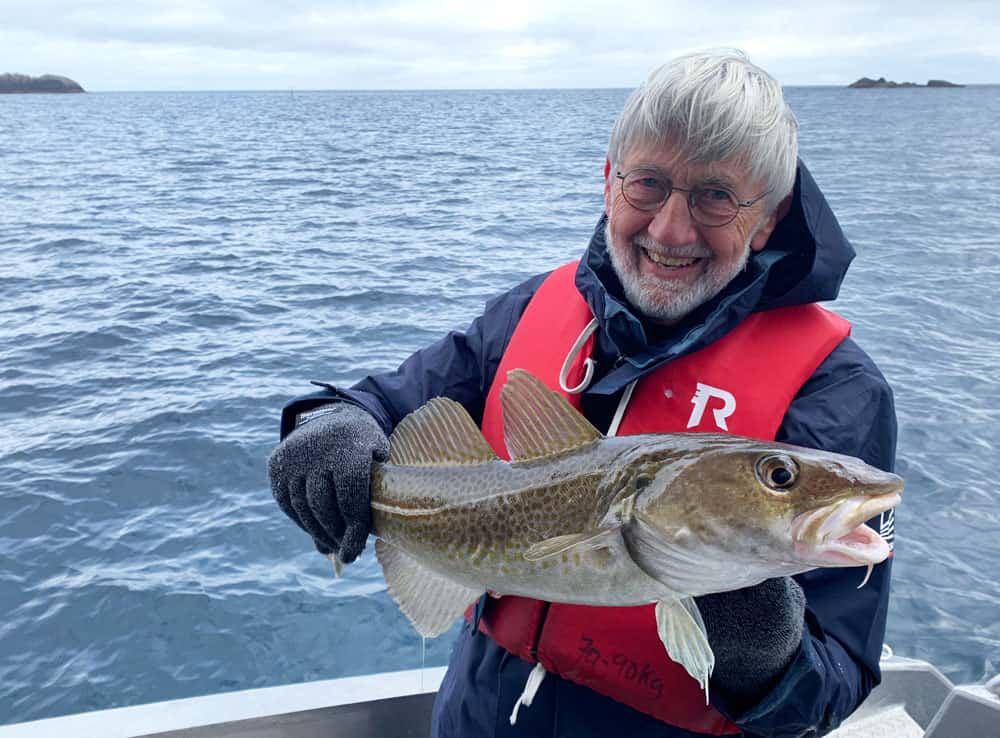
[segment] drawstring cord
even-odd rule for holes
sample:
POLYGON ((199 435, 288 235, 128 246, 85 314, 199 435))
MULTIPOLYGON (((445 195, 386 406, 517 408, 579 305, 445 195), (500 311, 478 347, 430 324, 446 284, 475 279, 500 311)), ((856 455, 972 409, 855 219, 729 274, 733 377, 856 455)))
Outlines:
MULTIPOLYGON (((593 378, 596 363, 590 356, 584 360, 584 377, 578 385, 572 388, 568 386, 568 375, 583 347, 598 328, 598 321, 595 316, 587 325, 580 334, 566 356, 560 372, 559 379, 560 389, 569 394, 580 394, 588 388, 593 378)), ((616 410, 606 436, 611 437, 616 436, 627 406, 630 401, 638 380, 634 380, 626 388, 616 410)))
POLYGON ((612 437, 616 436, 627 406, 630 401, 636 386, 638 380, 633 380, 626 388, 619 403, 608 430, 605 436, 612 437))
POLYGON ((567 384, 569 372, 587 340, 595 333, 598 327, 598 320, 594 317, 583 330, 571 348, 564 361, 559 377, 560 388, 569 394, 579 394, 586 390, 593 377, 596 362, 591 358, 585 359, 584 366, 585 373, 583 379, 576 387, 570 388, 567 384))
POLYGON ((516 724, 518 714, 520 706, 530 707, 541 683, 546 675, 546 671, 541 662, 538 662, 529 674, 525 687, 521 695, 515 704, 509 720, 512 726, 516 724))

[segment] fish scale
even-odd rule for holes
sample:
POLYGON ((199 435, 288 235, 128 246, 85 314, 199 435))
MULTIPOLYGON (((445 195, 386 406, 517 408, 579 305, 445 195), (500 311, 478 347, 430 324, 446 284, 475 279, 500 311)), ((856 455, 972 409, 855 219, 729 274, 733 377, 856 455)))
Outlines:
MULTIPOLYGON (((554 463, 516 466, 498 460, 462 469, 381 465, 373 479, 373 527, 377 535, 388 543, 420 554, 431 568, 460 580, 527 596, 552 596, 553 584, 547 580, 537 580, 537 574, 551 571, 551 562, 528 562, 521 555, 533 545, 554 537, 596 527, 610 502, 601 498, 601 473, 590 469, 607 462, 609 449, 569 454, 554 463)), ((616 604, 602 599, 591 604, 616 604)))

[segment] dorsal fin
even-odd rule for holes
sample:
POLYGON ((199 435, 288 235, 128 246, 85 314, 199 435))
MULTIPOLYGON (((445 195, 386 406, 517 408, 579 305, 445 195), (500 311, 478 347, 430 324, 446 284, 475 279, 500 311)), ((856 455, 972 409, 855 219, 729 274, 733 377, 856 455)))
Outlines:
POLYGON ((398 465, 425 466, 486 463, 498 459, 472 419, 462 405, 448 398, 439 397, 431 400, 415 411, 406 416, 396 427, 390 438, 390 449, 389 463, 398 465))
POLYGON ((574 449, 602 438, 602 434, 591 424, 561 395, 549 389, 543 382, 527 371, 520 369, 514 369, 508 373, 506 383, 501 392, 505 441, 511 461, 521 461, 553 455, 574 449))

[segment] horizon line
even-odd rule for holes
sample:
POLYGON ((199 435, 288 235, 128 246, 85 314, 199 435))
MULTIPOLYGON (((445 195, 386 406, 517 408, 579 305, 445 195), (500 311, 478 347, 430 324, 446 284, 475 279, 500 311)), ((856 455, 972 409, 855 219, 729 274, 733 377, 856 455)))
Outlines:
MULTIPOLYGON (((634 90, 635 86, 605 86, 589 87, 571 86, 561 87, 548 86, 544 87, 415 87, 411 88, 395 87, 350 88, 278 87, 244 88, 215 88, 113 89, 85 89, 83 93, 181 93, 246 92, 265 92, 284 93, 293 92, 378 93, 449 92, 506 92, 563 91, 634 90)), ((785 89, 802 88, 819 88, 852 89, 849 83, 802 83, 782 85, 785 89)), ((1000 82, 983 82, 979 83, 954 83, 960 87, 982 87, 999 86, 1000 82)), ((919 85, 909 87, 887 88, 890 89, 956 89, 947 87, 931 87, 919 85)), ((9 94, 81 94, 79 93, 29 93, 8 93, 9 94)))

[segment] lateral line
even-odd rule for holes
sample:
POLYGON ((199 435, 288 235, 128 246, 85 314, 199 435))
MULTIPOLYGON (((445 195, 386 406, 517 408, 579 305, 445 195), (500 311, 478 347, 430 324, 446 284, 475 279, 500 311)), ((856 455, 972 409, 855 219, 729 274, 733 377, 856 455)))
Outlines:
POLYGON ((529 490, 538 489, 534 484, 510 489, 499 492, 474 498, 463 502, 444 504, 436 507, 414 508, 408 508, 374 500, 371 501, 371 507, 382 512, 394 513, 403 516, 416 516, 440 513, 510 495, 517 496, 529 490))

